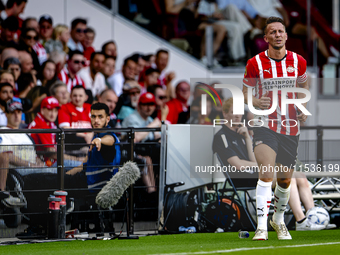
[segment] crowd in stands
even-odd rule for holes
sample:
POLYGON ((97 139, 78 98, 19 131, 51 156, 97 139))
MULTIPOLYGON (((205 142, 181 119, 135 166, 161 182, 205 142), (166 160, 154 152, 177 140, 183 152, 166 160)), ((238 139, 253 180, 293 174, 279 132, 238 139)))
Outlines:
MULTIPOLYGON (((215 57, 214 66, 244 65, 246 60, 266 49, 267 45, 263 39, 264 20, 272 15, 283 19, 287 28, 288 38, 287 44, 289 49, 301 55, 312 63, 312 42, 308 42, 307 37, 308 32, 307 25, 307 5, 305 0, 175 0, 164 0, 128 1, 120 0, 119 5, 119 13, 186 51, 192 54, 207 65, 207 60, 205 56, 205 28, 209 25, 213 26, 214 36, 213 52, 215 57)), ((310 37, 312 41, 317 40, 318 44, 318 66, 328 63, 339 62, 340 35, 332 31, 331 22, 325 15, 329 16, 330 11, 321 13, 318 8, 324 6, 318 1, 312 1, 311 12, 311 33, 310 37)), ((327 8, 332 8, 328 4, 327 8)), ((96 0, 100 2, 106 1, 96 0)))

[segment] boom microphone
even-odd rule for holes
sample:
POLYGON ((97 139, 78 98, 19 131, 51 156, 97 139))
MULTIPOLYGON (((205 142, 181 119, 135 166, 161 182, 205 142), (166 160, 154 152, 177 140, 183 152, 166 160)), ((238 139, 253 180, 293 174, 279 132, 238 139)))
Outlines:
POLYGON ((103 208, 108 208, 108 207, 116 205, 124 193, 124 192, 130 185, 134 184, 137 179, 140 178, 140 171, 136 163, 131 161, 127 161, 123 166, 119 168, 119 170, 111 179, 102 189, 98 194, 96 198, 96 203, 103 208))

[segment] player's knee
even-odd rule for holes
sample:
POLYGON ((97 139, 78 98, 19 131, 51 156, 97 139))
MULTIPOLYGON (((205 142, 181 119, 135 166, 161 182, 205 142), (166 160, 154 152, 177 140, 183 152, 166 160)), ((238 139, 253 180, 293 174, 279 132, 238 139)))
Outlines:
POLYGON ((266 182, 272 182, 273 180, 273 178, 269 178, 264 177, 260 178, 261 181, 266 182))
POLYGON ((291 182, 291 179, 289 178, 280 178, 282 179, 278 179, 278 182, 277 180, 279 186, 285 189, 288 188, 291 182))

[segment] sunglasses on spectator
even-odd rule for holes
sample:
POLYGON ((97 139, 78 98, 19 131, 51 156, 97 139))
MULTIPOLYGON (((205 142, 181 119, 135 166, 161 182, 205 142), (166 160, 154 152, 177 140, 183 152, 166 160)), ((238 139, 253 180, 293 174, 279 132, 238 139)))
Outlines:
POLYGON ((159 99, 162 100, 166 99, 166 96, 158 96, 159 99))
POLYGON ((87 29, 83 29, 85 30, 79 28, 75 30, 77 31, 75 32, 80 33, 86 33, 87 31, 87 29))
POLYGON ((85 65, 85 61, 74 60, 73 63, 76 64, 80 64, 85 65))
POLYGON ((27 35, 24 37, 28 40, 35 39, 33 40, 38 40, 38 36, 33 36, 35 37, 27 35))
POLYGON ((155 104, 153 103, 143 103, 145 104, 141 103, 140 105, 147 106, 155 106, 155 104))

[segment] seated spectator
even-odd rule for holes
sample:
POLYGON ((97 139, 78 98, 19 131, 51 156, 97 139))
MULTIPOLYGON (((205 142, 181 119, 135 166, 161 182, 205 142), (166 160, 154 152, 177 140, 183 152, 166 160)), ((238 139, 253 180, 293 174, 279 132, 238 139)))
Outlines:
POLYGON ((25 98, 26 98, 28 94, 36 85, 35 80, 32 74, 30 73, 22 73, 19 77, 17 83, 18 81, 18 97, 25 98))
POLYGON ((179 115, 182 112, 187 112, 188 110, 188 102, 190 95, 190 86, 188 82, 184 81, 181 81, 177 84, 176 89, 176 98, 174 98, 168 102, 167 103, 168 109, 169 107, 169 112, 167 117, 166 119, 172 124, 177 124, 179 115))
POLYGON ((115 70, 115 66, 116 62, 114 58, 110 56, 107 56, 105 60, 104 65, 102 72, 105 78, 107 87, 110 87, 110 83, 109 85, 108 80, 114 74, 115 70))
POLYGON ((8 17, 12 16, 16 18, 18 20, 19 28, 16 32, 16 38, 18 38, 20 34, 21 31, 20 31, 23 21, 19 16, 22 12, 23 13, 26 6, 26 4, 27 0, 8 0, 6 4, 6 8, 1 13, 1 19, 5 19, 8 17))
POLYGON ((135 70, 135 80, 139 80, 137 79, 139 78, 141 73, 144 69, 146 65, 146 62, 143 57, 144 57, 143 55, 139 53, 136 53, 132 55, 131 58, 132 59, 137 63, 137 68, 135 70))
POLYGON ((49 90, 49 95, 50 95, 56 98, 61 106, 69 102, 70 100, 70 93, 68 92, 66 84, 59 80, 52 84, 49 90))
POLYGON ((93 44, 95 37, 95 31, 93 28, 89 27, 87 27, 85 34, 84 40, 81 42, 83 46, 84 50, 84 56, 86 60, 86 64, 88 67, 91 57, 92 53, 96 51, 95 50, 93 46, 93 44))
POLYGON ((166 106, 166 101, 167 99, 165 90, 159 85, 151 85, 153 86, 149 86, 147 92, 149 92, 153 94, 155 98, 156 104, 156 108, 154 112, 151 116, 154 120, 156 117, 162 121, 166 121, 166 118, 168 114, 169 110, 167 104, 166 106))
MULTIPOLYGON (((47 54, 45 49, 38 39, 32 47, 35 52, 36 52, 39 62, 40 65, 46 61, 47 59, 47 54)), ((30 17, 28 18, 26 18, 22 26, 22 31, 32 28, 37 32, 37 33, 39 37, 39 25, 36 18, 30 17)))
POLYGON ((12 16, 10 16, 1 23, 1 27, 2 29, 0 39, 0 50, 2 51, 3 49, 11 47, 12 48, 16 48, 19 46, 18 45, 15 40, 16 39, 15 37, 17 30, 18 32, 19 25, 18 20, 16 17, 12 16))
POLYGON ((79 18, 75 18, 71 23, 71 34, 70 32, 71 37, 68 42, 67 45, 71 52, 77 50, 81 52, 85 51, 81 43, 84 39, 85 34, 87 26, 87 22, 85 19, 79 18))
POLYGON ((13 99, 13 88, 11 84, 7 83, 0 83, 0 126, 7 126, 7 118, 5 113, 6 105, 9 100, 13 99))
POLYGON ((19 59, 19 51, 18 53, 17 49, 13 48, 5 48, 1 53, 1 66, 3 69, 4 61, 8 58, 15 58, 19 59))
POLYGON ((119 116, 117 116, 119 120, 123 120, 133 112, 134 112, 137 107, 140 96, 140 93, 141 89, 139 84, 135 81, 129 81, 124 84, 123 88, 123 92, 119 98, 117 106, 115 110, 115 113, 119 116))
POLYGON ((144 81, 139 83, 141 85, 142 89, 141 93, 143 94, 144 93, 147 91, 149 86, 155 85, 158 83, 158 79, 160 75, 160 71, 157 69, 155 69, 151 67, 147 69, 146 68, 144 75, 144 81))
POLYGON ((15 78, 15 82, 16 82, 20 74, 21 70, 20 63, 19 59, 14 57, 9 57, 11 58, 7 58, 4 62, 3 68, 4 70, 8 70, 12 72, 13 73, 15 78))
MULTIPOLYGON (((63 105, 61 107, 58 114, 58 122, 60 128, 91 128, 90 109, 92 105, 85 103, 87 99, 85 88, 79 85, 78 86, 73 87, 71 93, 71 102, 63 105)), ((68 144, 79 144, 74 146, 71 145, 65 146, 66 150, 78 150, 83 147, 85 143, 87 144, 91 143, 93 133, 78 133, 74 135, 72 134, 66 135, 65 140, 68 144)))
POLYGON ((32 73, 37 73, 34 69, 33 61, 32 57, 28 52, 24 51, 19 51, 18 58, 21 64, 21 73, 31 73, 32 70, 34 72, 32 73))
POLYGON ((36 52, 33 48, 36 43, 38 39, 38 34, 36 30, 32 28, 28 28, 23 30, 20 36, 19 45, 19 50, 24 51, 26 51, 32 57, 33 63, 33 69, 34 69, 38 72, 40 69, 40 64, 37 53, 36 52))
POLYGON ((62 51, 54 51, 49 54, 50 55, 49 59, 53 61, 56 65, 56 73, 59 74, 62 70, 63 69, 66 62, 66 53, 62 51))
POLYGON ((0 83, 8 83, 12 85, 13 89, 15 89, 15 79, 14 75, 11 71, 7 70, 3 70, 1 71, 0 72, 0 83))
POLYGON ((127 82, 125 81, 135 80, 135 76, 137 67, 137 62, 133 59, 129 57, 127 57, 124 61, 122 68, 122 70, 118 71, 117 71, 110 77, 109 77, 107 81, 112 89, 114 90, 118 97, 122 94, 123 85, 127 82))
POLYGON ((85 87, 84 81, 81 78, 77 73, 80 71, 85 64, 84 59, 82 52, 75 50, 77 51, 73 51, 69 52, 67 63, 67 66, 63 68, 61 72, 58 74, 58 78, 64 83, 66 84, 69 92, 71 92, 71 91, 74 86, 81 85, 85 87))
POLYGON ((117 119, 117 117, 115 113, 114 112, 115 109, 118 101, 118 98, 113 89, 105 89, 100 95, 98 99, 99 104, 100 103, 103 103, 107 105, 109 109, 109 115, 110 117, 109 126, 113 128, 116 127, 117 119))
POLYGON ((52 39, 53 27, 53 21, 51 16, 49 15, 42 15, 39 20, 39 32, 40 42, 45 48, 45 43, 51 40, 52 39))
MULTIPOLYGON (((34 172, 48 172, 50 171, 43 168, 34 169, 24 169, 23 167, 31 168, 32 167, 43 167, 44 163, 37 157, 33 143, 28 134, 22 133, 9 134, 1 133, 0 138, 1 143, 0 150, 0 196, 2 196, 5 190, 7 178, 8 168, 15 168, 19 174, 24 175, 34 172)), ((9 100, 6 105, 6 117, 8 121, 7 126, 0 129, 19 129, 23 109, 21 103, 17 101, 9 100)), ((20 201, 20 198, 9 196, 10 197, 1 201, 8 207, 19 206, 23 206, 25 205, 24 201, 20 201)))
MULTIPOLYGON (((32 122, 28 128, 31 129, 56 129, 57 127, 55 124, 60 106, 58 100, 53 97, 46 97, 42 102, 40 111, 32 122)), ((57 162, 56 133, 32 133, 31 135, 36 145, 44 145, 42 146, 37 146, 36 150, 39 155, 43 157, 46 165, 55 167, 57 166, 57 162)), ((67 167, 66 172, 69 167, 74 167, 80 165, 84 159, 80 158, 80 159, 64 154, 64 167, 67 167)))
POLYGON ((101 72, 103 68, 105 59, 105 55, 103 53, 99 52, 93 52, 91 55, 90 61, 90 65, 89 66, 82 69, 78 73, 80 78, 84 81, 85 87, 86 89, 91 91, 92 93, 93 98, 94 98, 100 95, 100 93, 106 89, 105 77, 104 76, 101 72))
MULTIPOLYGON (((206 100, 206 114, 204 115, 201 114, 201 97, 196 97, 193 101, 190 107, 190 113, 189 124, 211 125, 212 125, 214 120, 210 118, 211 113, 213 108, 213 103, 211 97, 207 97, 206 100)), ((182 117, 183 113, 179 115, 179 120, 178 123, 185 123, 189 120, 184 120, 180 119, 182 117)))
MULTIPOLYGON (((150 116, 154 111, 156 107, 156 103, 155 98, 152 93, 146 93, 140 96, 137 109, 133 113, 126 117, 122 123, 122 127, 136 127, 134 128, 143 127, 161 127, 161 122, 157 117, 153 120, 150 116)), ((155 178, 153 170, 152 160, 150 156, 142 155, 144 156, 139 155, 140 158, 144 158, 147 166, 147 171, 143 171, 142 176, 143 181, 147 188, 147 192, 151 193, 156 191, 155 182, 155 178)), ((136 143, 149 141, 153 141, 161 137, 160 136, 159 132, 136 132, 134 142, 136 143)))
POLYGON ((42 64, 41 69, 37 76, 37 86, 45 87, 47 90, 48 92, 49 87, 55 82, 57 78, 56 69, 56 64, 51 60, 47 60, 42 64))
POLYGON ((65 25, 61 25, 59 24, 53 29, 52 38, 44 44, 47 53, 49 54, 54 51, 65 52, 66 54, 69 53, 69 49, 67 45, 68 42, 70 38, 70 33, 69 28, 65 25))
POLYGON ((105 43, 104 43, 102 47, 102 51, 106 56, 110 56, 114 58, 116 61, 117 57, 117 46, 115 42, 113 41, 109 41, 105 43))
POLYGON ((155 64, 155 60, 156 58, 154 54, 147 54, 149 55, 144 55, 143 59, 146 61, 146 65, 144 66, 148 67, 153 66, 155 64))

